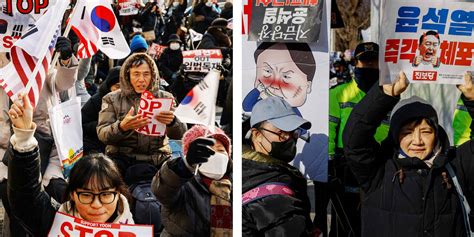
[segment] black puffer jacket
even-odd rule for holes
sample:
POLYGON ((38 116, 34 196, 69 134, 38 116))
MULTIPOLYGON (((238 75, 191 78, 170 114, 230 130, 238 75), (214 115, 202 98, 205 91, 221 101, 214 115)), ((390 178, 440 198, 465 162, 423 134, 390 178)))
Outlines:
MULTIPOLYGON (((354 173, 364 192, 362 204, 362 236, 430 236, 443 237, 466 236, 461 206, 452 181, 444 166, 450 162, 458 177, 465 195, 469 202, 473 204, 474 178, 472 174, 474 170, 474 142, 466 143, 455 150, 455 155, 449 148, 449 142, 443 129, 439 125, 437 138, 443 150, 434 159, 431 169, 427 166, 425 162, 417 158, 399 158, 399 148, 390 135, 380 146, 373 138, 373 134, 386 115, 395 105, 399 99, 384 94, 380 87, 374 86, 365 97, 354 109, 351 114, 344 133, 345 154, 354 173), (449 178, 447 185, 445 177, 449 178)), ((469 110, 474 116, 474 101, 466 101, 469 110)))
POLYGON ((166 81, 171 84, 170 78, 171 80, 173 73, 177 73, 179 71, 180 67, 183 63, 183 59, 182 52, 181 50, 171 50, 170 48, 166 48, 162 54, 159 59, 158 65, 159 71, 160 69, 161 74, 166 81))
POLYGON ((307 182, 299 171, 295 168, 286 163, 280 162, 271 162, 276 160, 245 147, 243 152, 242 167, 242 194, 261 185, 268 183, 277 182, 286 184, 295 194, 294 196, 280 195, 270 195, 248 203, 242 206, 242 236, 308 236, 312 229, 312 224, 310 218, 310 205, 307 193, 307 182))
POLYGON ((120 67, 117 67, 110 70, 109 74, 104 82, 100 86, 98 92, 91 97, 84 105, 81 109, 83 134, 84 150, 86 154, 91 151, 105 152, 105 145, 99 140, 96 129, 100 110, 101 110, 102 98, 110 92, 111 92, 110 87, 114 84, 119 82, 120 67))
POLYGON ((217 18, 220 15, 215 11, 214 11, 213 7, 208 7, 203 3, 199 3, 199 4, 195 6, 193 10, 193 14, 196 16, 204 16, 204 20, 202 21, 194 21, 192 26, 190 27, 194 30, 199 33, 204 34, 207 29, 211 24, 213 20, 217 18))

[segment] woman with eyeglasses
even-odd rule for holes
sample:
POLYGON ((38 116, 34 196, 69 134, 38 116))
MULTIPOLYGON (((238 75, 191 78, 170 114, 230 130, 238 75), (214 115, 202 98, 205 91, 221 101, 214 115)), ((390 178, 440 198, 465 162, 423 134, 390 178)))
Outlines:
POLYGON ((114 162, 102 154, 95 154, 81 158, 75 165, 70 174, 69 182, 65 195, 65 203, 59 204, 46 193, 40 182, 40 164, 38 143, 33 136, 36 126, 32 121, 33 109, 27 95, 23 94, 13 104, 8 113, 13 125, 13 134, 10 139, 11 144, 8 165, 9 172, 8 189, 9 200, 13 216, 11 221, 17 221, 25 228, 26 232, 34 236, 47 236, 57 211, 92 222, 109 223, 134 224, 127 199, 128 191, 114 162))
POLYGON ((310 129, 311 123, 295 113, 292 106, 282 98, 274 96, 258 101, 253 108, 250 120, 250 129, 247 133, 248 145, 243 145, 242 164, 242 236, 317 236, 310 217, 311 207, 307 193, 307 181, 299 170, 289 164, 295 157, 297 152, 296 143, 301 129, 310 129))

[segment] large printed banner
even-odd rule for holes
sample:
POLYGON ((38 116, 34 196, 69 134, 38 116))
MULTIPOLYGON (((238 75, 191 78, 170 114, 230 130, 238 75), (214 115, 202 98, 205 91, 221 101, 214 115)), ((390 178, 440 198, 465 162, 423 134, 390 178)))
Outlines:
MULTIPOLYGON (((328 41, 329 29, 330 4, 326 1, 321 1, 322 6, 322 15, 321 31, 317 43, 278 43, 264 42, 259 44, 254 41, 247 41, 244 34, 242 49, 242 85, 243 99, 242 106, 243 112, 251 112, 253 107, 259 100, 271 96, 277 96, 283 98, 293 107, 295 112, 312 123, 311 129, 303 132, 302 139, 298 139, 296 157, 291 164, 296 167, 304 174, 307 179, 327 182, 328 146, 328 128, 329 66, 329 45, 328 41)), ((244 28, 246 24, 245 19, 253 19, 254 12, 245 11, 250 7, 244 2, 244 28)), ((320 15, 308 15, 307 19, 321 17, 320 15)))
POLYGON ((173 100, 169 98, 154 98, 152 93, 146 91, 142 93, 139 107, 137 115, 138 113, 145 117, 148 117, 152 122, 146 126, 143 127, 135 130, 135 131, 145 135, 152 136, 161 136, 165 135, 166 129, 166 125, 159 122, 155 119, 159 112, 164 111, 170 111, 173 101, 173 100))
POLYGON ((118 3, 120 7, 119 14, 121 16, 135 15, 138 14, 139 10, 137 7, 137 1, 135 0, 118 0, 118 3))
POLYGON ((249 0, 249 3, 252 4, 251 12, 250 31, 249 40, 261 42, 316 42, 319 37, 321 24, 323 0, 249 0))
POLYGON ((381 71, 381 84, 387 84, 394 80, 400 71, 404 71, 410 82, 446 84, 463 84, 463 74, 474 66, 473 56, 474 48, 474 38, 473 34, 474 24, 474 4, 469 2, 435 1, 424 2, 418 1, 387 1, 383 9, 382 23, 385 30, 380 31, 381 50, 382 54, 379 60, 381 71))
POLYGON ((59 212, 57 212, 51 229, 48 236, 51 237, 58 237, 81 236, 123 236, 130 237, 149 236, 153 236, 153 226, 149 225, 132 225, 128 224, 106 223, 100 223, 90 222, 59 212))
POLYGON ((218 69, 222 62, 223 56, 219 49, 204 49, 202 50, 196 50, 184 51, 182 52, 183 56, 183 63, 185 72, 208 72, 212 69, 218 69))

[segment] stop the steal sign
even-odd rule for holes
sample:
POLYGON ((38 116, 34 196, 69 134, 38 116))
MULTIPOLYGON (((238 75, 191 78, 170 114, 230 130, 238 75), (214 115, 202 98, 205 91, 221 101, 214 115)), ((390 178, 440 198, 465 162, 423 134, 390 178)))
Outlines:
POLYGON ((141 128, 134 130, 137 132, 149 136, 164 136, 166 131, 166 125, 161 123, 154 117, 158 115, 160 111, 170 111, 172 104, 173 100, 170 98, 154 98, 152 93, 148 91, 142 92, 139 108, 137 114, 141 114, 144 117, 151 119, 151 123, 141 128))
POLYGON ((50 232, 48 236, 51 237, 71 237, 75 236, 86 237, 130 237, 153 236, 153 226, 149 225, 133 225, 127 224, 105 223, 100 223, 90 222, 59 212, 57 212, 50 232))

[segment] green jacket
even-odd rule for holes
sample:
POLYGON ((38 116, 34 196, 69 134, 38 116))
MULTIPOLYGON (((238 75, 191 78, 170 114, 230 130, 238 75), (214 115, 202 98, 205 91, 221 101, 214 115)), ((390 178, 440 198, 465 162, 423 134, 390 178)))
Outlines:
MULTIPOLYGON (((343 84, 331 89, 329 93, 330 97, 329 104, 329 153, 330 157, 334 157, 336 148, 343 149, 343 145, 342 136, 344 128, 348 120, 350 114, 355 105, 361 101, 365 97, 365 92, 359 89, 355 80, 355 78, 345 84, 343 84)), ((387 119, 383 121, 381 125, 377 129, 375 136, 376 141, 380 143, 382 141, 387 137, 389 128, 389 113, 387 119)))
POLYGON ((470 135, 471 131, 470 127, 471 125, 472 119, 467 110, 464 104, 460 98, 457 103, 457 105, 456 109, 454 113, 453 123, 454 137, 454 146, 458 146, 462 144, 467 141, 471 140, 470 135))

